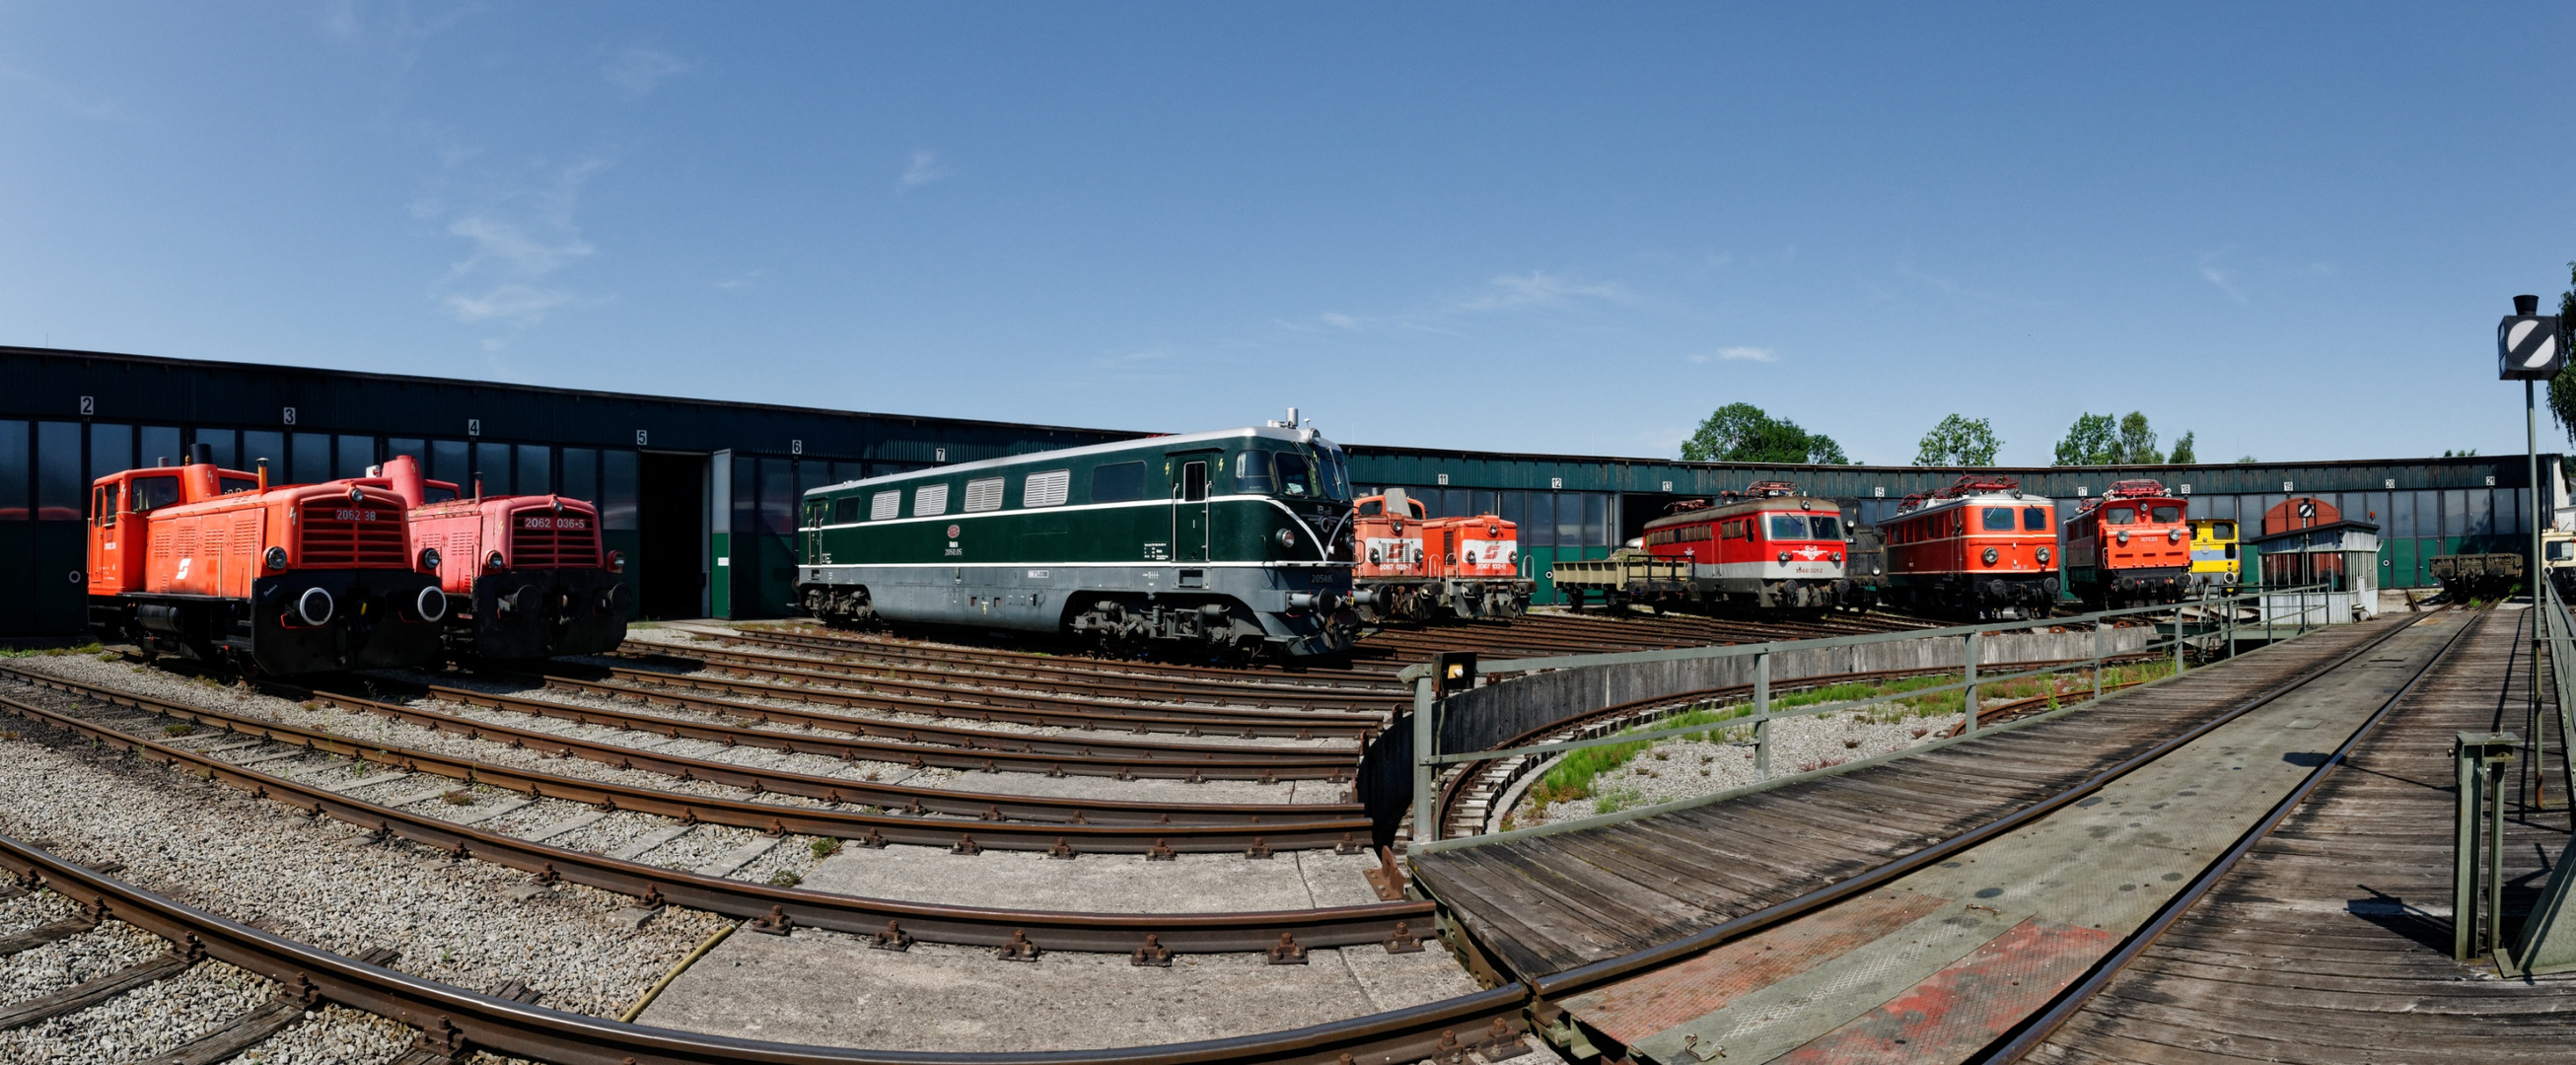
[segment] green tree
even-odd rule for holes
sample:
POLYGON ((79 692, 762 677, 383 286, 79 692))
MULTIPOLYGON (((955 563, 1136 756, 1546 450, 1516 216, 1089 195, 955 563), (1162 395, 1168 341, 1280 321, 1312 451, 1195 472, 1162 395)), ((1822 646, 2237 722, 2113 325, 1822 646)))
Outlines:
POLYGON ((2239 464, 2258 464, 2260 460, 2256 457, 2249 454, 2240 457, 2236 462, 2239 464))
MULTIPOLYGON (((2545 401, 2554 419, 2562 429, 2568 432, 2572 441, 2576 441, 2576 374, 2563 373, 2547 383, 2545 401)), ((2576 339, 2576 260, 2569 264, 2571 289, 2562 295, 2559 307, 2562 330, 2560 340, 2562 350, 2569 350, 2568 345, 2576 339)))
POLYGON ((2176 440, 2174 447, 2168 458, 2169 462, 2177 465, 2192 464, 2196 462, 2195 441, 2195 433, 2187 431, 2176 440))
POLYGON ((2055 446, 2054 466, 2096 466, 2114 464, 2119 456, 2114 418, 2110 415, 2080 414, 2068 433, 2055 446))
POLYGON ((2157 434, 2151 429, 2147 418, 2140 412, 2132 411, 2120 420, 2118 432, 2117 457, 2114 461, 2120 464, 2147 465, 2162 464, 2165 460, 2164 453, 2157 448, 2157 434))
POLYGON ((2472 457, 2476 455, 2476 449, 2472 448, 2471 449, 2459 450, 2446 449, 2443 453, 2442 457, 2472 457))
POLYGON ((1948 415, 1920 439, 1914 466, 1993 466, 2000 442, 1987 418, 1971 419, 1955 413, 1948 415))
POLYGON ((1737 402, 1715 410, 1681 446, 1681 457, 1686 461, 1847 465, 1849 460, 1838 444, 1826 435, 1808 432, 1790 420, 1775 418, 1753 404, 1737 402))

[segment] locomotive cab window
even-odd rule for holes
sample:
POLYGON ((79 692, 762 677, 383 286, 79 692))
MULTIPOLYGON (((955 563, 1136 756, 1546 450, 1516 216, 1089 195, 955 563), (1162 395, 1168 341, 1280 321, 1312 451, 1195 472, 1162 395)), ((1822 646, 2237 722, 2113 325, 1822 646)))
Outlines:
POLYGON ((1827 540, 1843 539, 1844 535, 1841 519, 1837 516, 1827 515, 1815 515, 1810 518, 1813 529, 1813 538, 1827 540))
POLYGON ((835 524, 846 524, 855 523, 859 516, 858 511, 860 500, 858 496, 846 496, 832 502, 833 511, 832 520, 835 524))
MULTIPOLYGON (((1379 501, 1372 500, 1359 505, 1356 516, 1365 517, 1382 516, 1383 507, 1379 501)), ((1238 480, 1238 489, 1241 485, 1241 480, 1239 475, 1238 480)))
MULTIPOLYGON (((1239 494, 1271 494, 1274 490, 1274 479, 1272 474, 1271 455, 1267 451, 1249 450, 1238 454, 1236 461, 1234 491, 1239 494)), ((1373 515, 1380 512, 1373 509, 1367 512, 1373 515)))
POLYGON ((2233 522, 2219 522, 2211 527, 2212 535, 2220 539, 2234 539, 2236 535, 2236 529, 2233 522))
POLYGON ((1809 538, 1807 521, 1802 515, 1783 513, 1775 513, 1768 516, 1768 540, 1799 540, 1809 538))
POLYGON ((98 527, 114 527, 116 500, 119 486, 112 484, 93 487, 92 524, 98 527))
POLYGON ((146 513, 164 506, 175 504, 180 496, 178 477, 166 475, 152 475, 135 477, 127 491, 128 509, 135 513, 146 513))
POLYGON ((2010 532, 2015 530, 2015 517, 2011 507, 1983 507, 1980 514, 1981 530, 1989 532, 2010 532))
POLYGON ((1144 462, 1136 461, 1099 466, 1094 471, 1092 481, 1092 502, 1100 503, 1142 500, 1144 492, 1144 462))
POLYGON ((805 528, 818 528, 823 525, 830 504, 827 500, 819 499, 815 499, 807 501, 805 528))
POLYGON ((2104 519, 2108 524, 2117 525, 2123 525, 2134 524, 2138 518, 2134 508, 2126 506, 2104 507, 2104 519))
POLYGON ((226 495, 257 491, 257 481, 255 477, 250 477, 227 475, 219 475, 219 484, 220 494, 226 495))
POLYGON ((1179 498, 1188 502, 1202 502, 1208 498, 1208 463, 1204 461, 1191 461, 1183 464, 1179 498))
POLYGON ((459 496, 458 490, 452 485, 425 484, 423 490, 423 500, 425 505, 455 501, 459 496))
POLYGON ((2151 513, 2153 522, 2162 524, 2179 522, 2181 518, 2181 507, 2172 505, 2157 505, 2152 507, 2151 513))
POLYGON ((1280 494, 1292 498, 1304 498, 1319 495, 1311 466, 1304 455, 1283 452, 1276 455, 1276 464, 1280 494))
POLYGON ((2049 515, 2046 508, 2038 507, 2025 507, 2022 512, 2022 530, 2028 532, 2049 532, 2049 515))

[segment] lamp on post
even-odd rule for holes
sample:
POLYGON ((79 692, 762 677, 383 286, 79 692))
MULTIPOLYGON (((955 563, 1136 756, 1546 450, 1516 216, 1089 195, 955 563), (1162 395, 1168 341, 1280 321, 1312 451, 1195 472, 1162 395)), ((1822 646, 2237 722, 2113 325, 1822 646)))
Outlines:
MULTIPOLYGON (((2542 545, 2543 507, 2537 461, 2536 406, 2536 383, 2554 378, 2565 368, 2566 352, 2560 343, 2561 325, 2559 317, 2538 315, 2538 295, 2513 296, 2514 314, 2502 318, 2496 330, 2500 380, 2521 380, 2525 385, 2527 450, 2527 492, 2531 501, 2529 516, 2529 559, 2525 582, 2533 604, 2528 707, 2529 726, 2526 731, 2535 746, 2539 743, 2539 659, 2541 638, 2538 623, 2543 600, 2541 584, 2546 578, 2542 545)), ((2538 804, 2545 807, 2545 793, 2538 804)))

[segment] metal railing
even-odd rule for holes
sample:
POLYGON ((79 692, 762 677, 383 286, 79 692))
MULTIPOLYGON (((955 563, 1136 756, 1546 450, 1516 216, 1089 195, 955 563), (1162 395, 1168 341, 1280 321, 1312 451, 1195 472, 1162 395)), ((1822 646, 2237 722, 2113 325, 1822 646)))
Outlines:
MULTIPOLYGON (((2502 782, 2472 790, 2472 760, 2511 761, 2514 746, 2525 746, 2532 754, 2526 763, 2545 788, 2544 693, 2554 705, 2561 746, 2560 772, 2564 796, 2576 797, 2576 753, 2568 738, 2576 735, 2576 628, 2569 607, 2544 570, 2528 582, 2532 589, 2529 694, 2524 734, 2501 733, 2503 749, 2482 759, 2471 734, 2463 733, 2455 749, 2461 785, 2454 874, 2455 955, 2465 958, 2483 945, 2494 949, 2500 969, 2510 974, 2537 975, 2576 968, 2576 876, 2571 876, 2562 853, 2508 953, 2503 944, 2501 897, 2502 782)), ((2546 809, 2545 798, 2531 806, 2546 809)))
MULTIPOLYGON (((1541 744, 1448 753, 1438 751, 1439 720, 1446 708, 1436 667, 1427 663, 1408 667, 1398 675, 1416 686, 1411 725, 1413 854, 1449 849, 1486 837, 1440 841, 1436 780, 1444 768, 1465 763, 1560 754, 1584 749, 1746 729, 1752 730, 1757 781, 1771 782, 1771 726, 1776 721, 1861 709, 1961 690, 1964 736, 1978 732, 1980 690, 1989 686, 2082 670, 2091 673, 2093 698, 2103 693, 2104 630, 2115 619, 2171 613, 2175 622, 2164 639, 2150 638, 2141 652, 2172 655, 2176 675, 2186 669, 2186 650, 2193 645, 2223 648, 2227 656, 2258 626, 2239 620, 2237 607, 2254 606, 2266 645, 2316 630, 2308 597, 2331 592, 2329 584, 2284 589, 2259 589, 2168 604, 2093 612, 2081 615, 1792 641, 1483 662, 1479 674, 1527 673, 1637 663, 1751 657, 1752 665, 1750 713, 1716 721, 1541 744), (1943 638, 1964 637, 1960 681, 1782 709, 1773 707, 1771 662, 1782 653, 1943 638), (1993 633, 2089 626, 2093 634, 2091 656, 2015 672, 1981 675, 1983 638, 1993 633), (2285 624, 2264 603, 2292 593, 2299 597, 2296 615, 2285 624), (2189 632, 2182 612, 2197 609, 2201 614, 2200 632, 2189 632)), ((1677 699, 1664 716, 1688 712, 1700 704, 1677 699)), ((1634 812, 1657 812, 1675 805, 1668 803, 1634 812)), ((1448 678, 1453 688, 1473 678, 1448 678)))

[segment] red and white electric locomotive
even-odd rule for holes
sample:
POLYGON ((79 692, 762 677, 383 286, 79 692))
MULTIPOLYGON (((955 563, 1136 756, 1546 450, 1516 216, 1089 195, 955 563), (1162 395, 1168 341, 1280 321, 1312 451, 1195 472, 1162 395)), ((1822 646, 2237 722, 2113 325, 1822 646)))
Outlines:
POLYGON ((1897 514, 1881 524, 1888 575, 1885 596, 1894 606, 1913 612, 1970 616, 1980 619, 2046 616, 2059 593, 2052 502, 2022 495, 2016 480, 1968 475, 1946 488, 1904 499, 1897 514))
POLYGON ((2140 479, 2115 482, 2101 499, 2089 501, 2064 524, 2065 566, 2070 589, 2086 602, 2112 607, 2124 605, 2179 601, 2188 590, 2193 535, 2188 523, 2186 500, 2168 494, 2160 482, 2140 479))
POLYGON ((1641 547, 1652 560, 1689 562, 1688 587, 1648 597, 1649 602, 1678 592, 1687 605, 1705 608, 1823 610, 1838 601, 1847 547, 1841 511, 1833 501, 1803 496, 1788 482, 1770 481, 1752 483, 1740 497, 1713 505, 1685 503, 1675 513, 1646 523, 1641 547))

